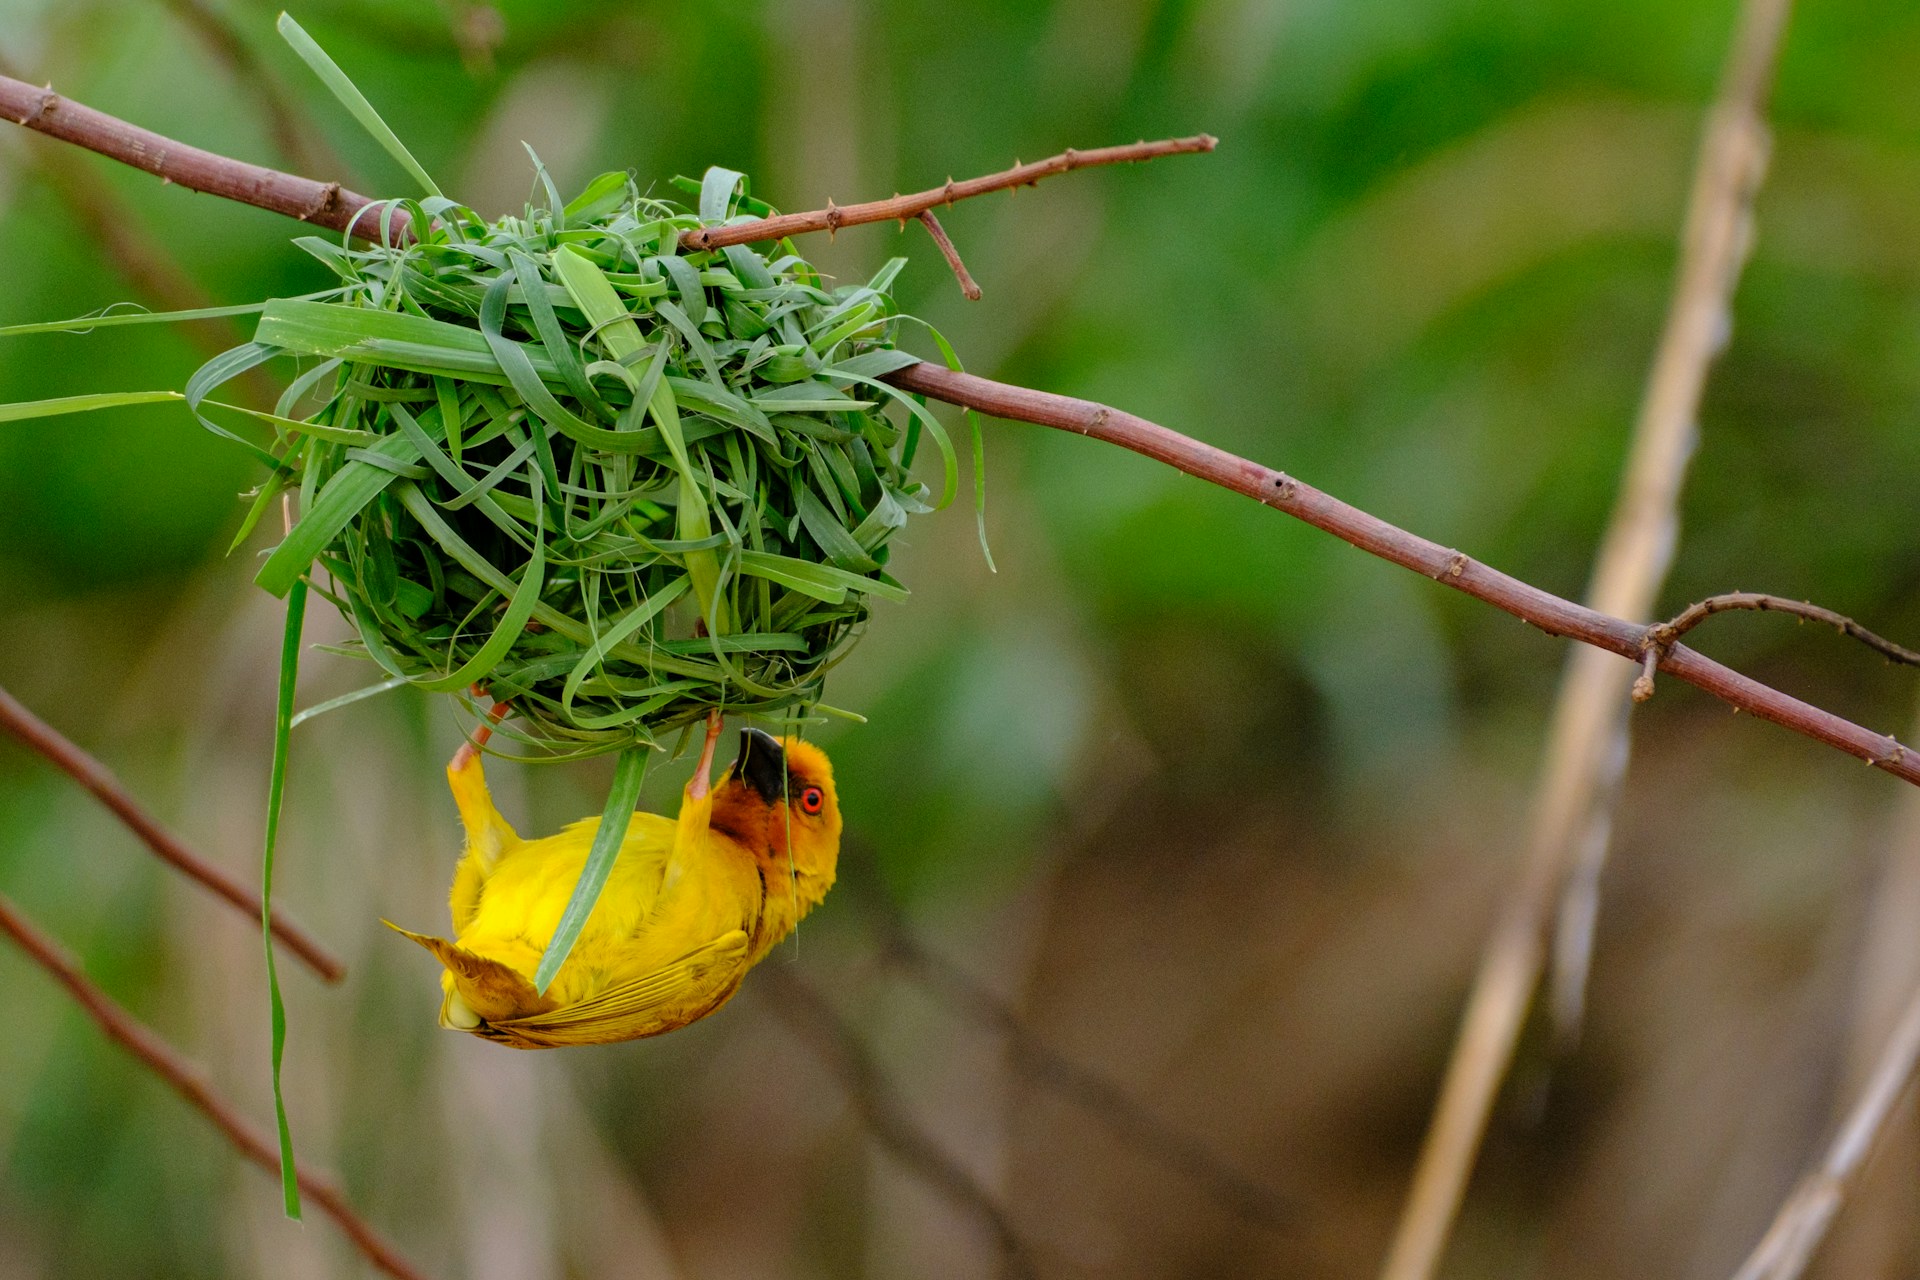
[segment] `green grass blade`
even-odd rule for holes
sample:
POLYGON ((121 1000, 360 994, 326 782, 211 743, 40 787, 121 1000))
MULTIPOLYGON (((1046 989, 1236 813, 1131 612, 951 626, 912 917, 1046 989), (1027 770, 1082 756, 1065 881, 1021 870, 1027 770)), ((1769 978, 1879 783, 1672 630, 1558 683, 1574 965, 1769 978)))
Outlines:
MULTIPOLYGON (((345 465, 332 477, 315 502, 256 572, 255 583, 275 596, 286 595, 318 556, 363 508, 398 477, 394 471, 358 459, 345 465)), ((365 453, 408 462, 415 460, 418 454, 404 436, 388 436, 365 453)))
POLYGON ((639 352, 645 344, 641 333, 622 300, 602 271, 582 254, 569 247, 563 247, 553 255, 553 267, 572 300, 595 329, 601 342, 616 360, 625 360, 639 352))
POLYGON ((406 685, 411 682, 406 676, 394 676, 377 684, 359 689, 312 706, 294 715, 290 723, 290 728, 297 728, 307 721, 341 708, 406 685))
POLYGON ((307 589, 303 580, 288 593, 271 767, 262 873, 262 926, 269 990, 271 1036, 271 1073, 285 1214, 291 1219, 301 1219, 301 1207, 291 1135, 282 1090, 281 1075, 286 1035, 286 1015, 277 976, 271 912, 275 856, 284 788, 307 589))
POLYGON ((323 83, 378 143, 432 196, 441 197, 443 192, 339 66, 288 13, 281 12, 276 25, 281 35, 323 83))
POLYGON ((182 400, 184 395, 177 391, 148 391, 142 392, 100 393, 0 405, 0 423, 36 419, 126 406, 182 400))
POLYGON ((98 314, 59 321, 29 323, 0 327, 0 338, 48 333, 85 333, 97 328, 222 318, 258 313, 264 308, 265 302, 163 312, 137 311, 98 314))
POLYGON ((582 872, 533 978, 537 990, 544 993, 572 950, 599 897, 623 843, 633 813, 637 805, 650 754, 648 747, 632 747, 622 752, 616 765, 612 788, 582 872))

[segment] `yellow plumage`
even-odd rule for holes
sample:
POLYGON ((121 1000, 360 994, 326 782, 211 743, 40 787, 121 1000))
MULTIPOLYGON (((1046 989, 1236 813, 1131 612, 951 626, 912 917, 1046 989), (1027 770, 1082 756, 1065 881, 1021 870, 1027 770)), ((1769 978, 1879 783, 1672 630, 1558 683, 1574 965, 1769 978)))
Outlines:
POLYGON ((536 1048, 625 1040, 669 1032, 703 1017, 732 997, 745 975, 824 895, 834 880, 841 824, 828 759, 813 745, 746 730, 739 760, 711 791, 705 784, 718 722, 711 727, 701 767, 685 791, 677 820, 635 812, 601 896, 567 959, 543 996, 530 981, 583 868, 600 819, 586 819, 544 839, 522 840, 493 805, 478 751, 463 749, 448 767, 449 781, 468 840, 450 894, 454 941, 402 931, 444 964, 441 1024, 515 1047, 536 1048))

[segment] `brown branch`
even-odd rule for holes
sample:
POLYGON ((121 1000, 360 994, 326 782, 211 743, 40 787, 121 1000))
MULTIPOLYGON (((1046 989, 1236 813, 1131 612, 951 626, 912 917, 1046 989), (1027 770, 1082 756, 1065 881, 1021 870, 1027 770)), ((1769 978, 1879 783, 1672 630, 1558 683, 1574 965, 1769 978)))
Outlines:
MULTIPOLYGON (((1487 945, 1382 1274, 1383 1280, 1427 1280, 1435 1273, 1477 1157, 1496 1095, 1513 1058, 1529 1006, 1546 965, 1558 905, 1554 1015, 1562 1045, 1572 1040, 1581 1019, 1600 882, 1630 743, 1627 721, 1630 670, 1585 650, 1571 655, 1555 706, 1522 874, 1487 945)), ((1678 542, 1679 502, 1708 371, 1730 328, 1730 302, 1751 242, 1751 205, 1764 174, 1768 147, 1763 110, 1792 0, 1745 0, 1695 168, 1671 304, 1633 433, 1623 482, 1598 556, 1588 600, 1597 611, 1616 617, 1643 618, 1654 608, 1678 542)))
POLYGON ((1897 1102, 1906 1093, 1920 1064, 1920 992, 1916 992, 1895 1028, 1859 1100, 1834 1139, 1820 1165, 1805 1176, 1783 1204, 1771 1226, 1737 1274, 1734 1280, 1796 1280, 1821 1242, 1897 1102))
MULTIPOLYGON (((381 235, 379 216, 362 217, 375 202, 334 182, 324 183, 218 155, 167 138, 11 77, 0 76, 0 118, 137 167, 174 184, 286 215, 319 226, 372 238, 381 235)), ((1213 151, 1218 141, 1209 135, 1064 152, 1049 159, 978 177, 891 199, 745 221, 721 227, 694 228, 680 235, 681 247, 699 251, 866 223, 904 220, 972 196, 1034 184, 1044 178, 1088 167, 1143 161, 1170 155, 1213 151)), ((397 209, 387 214, 387 236, 397 244, 410 238, 409 218, 397 209)))
MULTIPOLYGON (((1554 636, 1573 639, 1637 662, 1642 658, 1650 629, 1561 598, 1397 527, 1287 475, 1190 438, 1130 413, 1094 402, 1006 384, 921 361, 887 376, 890 382, 903 389, 991 415, 1056 428, 1115 444, 1280 510, 1368 552, 1488 603, 1554 636)), ((1680 644, 1661 655, 1658 669, 1708 692, 1737 708, 1832 746, 1912 783, 1920 784, 1920 756, 1889 735, 1879 734, 1763 684, 1680 644)))
MULTIPOLYGON (((74 779, 106 807, 156 855, 258 922, 261 915, 261 899, 218 867, 206 861, 144 810, 109 769, 32 713, 5 689, 0 687, 0 728, 74 779)), ((276 909, 271 916, 274 935, 326 982, 339 982, 345 975, 345 966, 318 941, 276 909)))
POLYGON ((1880 637, 1842 614, 1813 604, 1761 593, 1733 592, 1707 598, 1692 605, 1671 620, 1650 629, 1650 638, 1655 646, 1667 648, 1687 632, 1717 613, 1742 610, 1784 613, 1825 624, 1866 645, 1895 663, 1920 666, 1920 653, 1880 637))
MULTIPOLYGON (((352 228, 374 202, 335 183, 324 183, 226 157, 181 143, 11 77, 0 76, 0 117, 24 127, 118 160, 188 189, 227 198, 340 232, 352 228)), ((407 236, 407 216, 395 210, 389 225, 396 240, 407 236)), ((372 237, 380 234, 377 215, 360 223, 355 233, 372 237)))
POLYGON ((982 296, 982 291, 970 274, 950 237, 931 210, 922 210, 915 216, 925 226, 955 275, 966 298, 971 301, 978 301, 982 296))
POLYGON ((756 982, 771 1008, 816 1051, 841 1082, 851 1105, 873 1138, 938 1191, 974 1214, 994 1237, 1010 1275, 1037 1277, 1025 1242, 1004 1209, 993 1196, 910 1118, 909 1114, 867 1046, 819 992, 787 964, 762 964, 756 982))
MULTIPOLYGON (((177 1050, 97 988, 58 944, 38 929, 7 899, 0 895, 0 930, 10 937, 30 959, 61 984, 109 1038, 118 1043, 209 1120, 242 1155, 277 1177, 280 1169, 277 1143, 242 1117, 177 1050)), ((397 1280, 424 1280, 423 1274, 397 1252, 395 1246, 354 1211, 341 1188, 333 1180, 299 1169, 299 1185, 306 1197, 331 1217, 370 1264, 397 1280)))
POLYGON ((684 249, 704 250, 781 238, 791 235, 875 222, 902 221, 934 208, 974 196, 1031 185, 1044 178, 1094 166, 1142 161, 1170 155, 1211 152, 1217 144, 1215 137, 1206 135, 1106 147, 1084 151, 1069 150, 1043 161, 1017 165, 1002 172, 961 181, 948 180, 943 186, 890 199, 844 206, 829 205, 823 210, 779 215, 722 226, 699 228, 682 233, 679 242, 684 249))
POLYGON ((1029 1082, 1075 1104, 1138 1152, 1187 1178, 1225 1209, 1250 1223, 1270 1230, 1287 1231, 1297 1222, 1300 1206, 1226 1164, 1202 1143, 1171 1126, 1109 1079, 1056 1051, 1042 1040, 1016 1011, 961 968, 923 945, 886 889, 870 853, 843 843, 841 865, 857 864, 862 874, 845 878, 866 908, 886 960, 960 1011, 1004 1037, 1014 1069, 1029 1082))

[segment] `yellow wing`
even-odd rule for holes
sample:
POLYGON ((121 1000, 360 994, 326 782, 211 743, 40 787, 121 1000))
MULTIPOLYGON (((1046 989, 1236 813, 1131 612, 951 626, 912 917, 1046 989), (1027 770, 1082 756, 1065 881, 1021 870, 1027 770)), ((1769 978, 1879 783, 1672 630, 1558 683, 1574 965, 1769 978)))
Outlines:
POLYGON ((746 971, 747 933, 736 929, 643 976, 613 985, 586 1000, 510 1018, 490 1019, 474 1033, 520 1048, 541 1048, 622 1041, 667 1032, 688 1024, 713 1011, 736 991, 746 971))
POLYGON ((415 933, 385 920, 386 925, 419 945, 437 957, 451 976, 453 988, 442 1003, 441 1025, 454 1029, 473 1030, 478 1020, 508 1019, 537 1014, 553 1008, 556 1002, 540 994, 524 974, 497 959, 483 956, 446 939, 415 933))

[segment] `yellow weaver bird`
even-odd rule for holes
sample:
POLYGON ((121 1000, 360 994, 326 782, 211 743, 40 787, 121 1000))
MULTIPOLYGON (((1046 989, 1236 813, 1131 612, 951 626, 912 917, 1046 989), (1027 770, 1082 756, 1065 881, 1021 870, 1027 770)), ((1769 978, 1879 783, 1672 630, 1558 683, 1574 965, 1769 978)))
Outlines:
POLYGON ((824 897, 834 881, 842 825, 829 761, 817 747, 790 737, 782 741, 754 728, 741 731, 739 757, 715 787, 709 780, 721 718, 711 715, 701 760, 683 795, 677 819, 635 812, 605 886, 572 951, 543 995, 531 980, 583 867, 601 819, 588 818, 544 839, 523 840, 493 805, 478 751, 491 729, 483 725, 449 762, 448 780, 466 831, 466 849, 450 890, 453 941, 394 928, 434 954, 445 967, 440 1025, 525 1049, 620 1041, 670 1032, 712 1013, 735 993, 747 972, 824 897))

